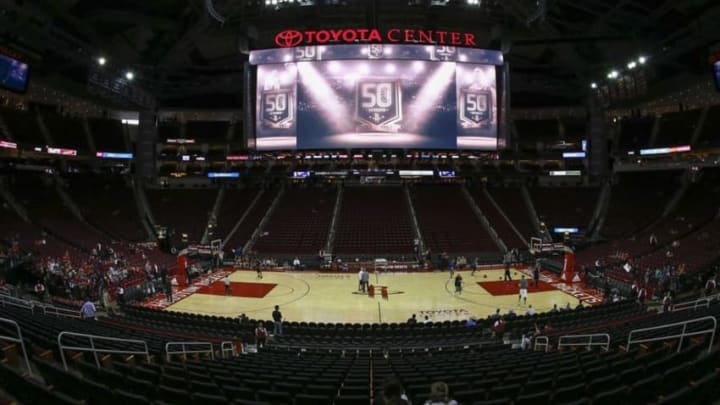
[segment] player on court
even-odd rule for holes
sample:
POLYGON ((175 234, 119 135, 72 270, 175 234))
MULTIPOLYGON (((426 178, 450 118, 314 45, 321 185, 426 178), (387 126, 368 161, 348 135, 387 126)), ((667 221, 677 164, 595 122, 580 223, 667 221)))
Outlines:
POLYGON ((512 281, 510 270, 511 261, 510 254, 510 253, 507 254, 504 260, 504 270, 505 268, 504 275, 504 281, 512 281))
POLYGON ((478 258, 476 258, 473 260, 471 276, 474 276, 476 271, 477 271, 478 267, 478 258))
POLYGON ((455 278, 454 284, 455 286, 455 294, 461 294, 462 292, 462 286, 463 282, 462 278, 460 274, 458 274, 455 278))
POLYGON ((537 288, 539 283, 541 264, 541 263, 539 259, 537 259, 535 265, 533 269, 533 279, 535 288, 537 288))
POLYGON ((523 301, 524 306, 525 305, 527 304, 528 288, 528 280, 524 278, 526 277, 523 275, 520 280, 519 285, 519 295, 518 302, 520 302, 522 298, 523 301))

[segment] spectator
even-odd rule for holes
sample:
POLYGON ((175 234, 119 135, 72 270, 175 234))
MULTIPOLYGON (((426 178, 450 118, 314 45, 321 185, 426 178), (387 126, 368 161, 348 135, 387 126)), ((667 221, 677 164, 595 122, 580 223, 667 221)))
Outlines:
POLYGON ((663 312, 669 312, 672 310, 673 302, 672 297, 670 292, 667 292, 664 297, 663 300, 663 312))
POLYGON ((471 318, 467 319, 465 326, 468 327, 475 327, 477 324, 476 319, 473 317, 469 317, 471 318))
POLYGON ((536 310, 531 306, 533 305, 529 305, 529 306, 526 312, 526 315, 531 316, 535 315, 536 314, 536 310))
POLYGON ((453 400, 449 398, 449 389, 447 384, 443 382, 436 382, 431 385, 431 388, 429 398, 425 403, 425 405, 458 405, 457 401, 453 400))
POLYGON ((525 334, 523 334, 520 341, 520 346, 521 350, 526 350, 530 348, 531 343, 531 339, 525 334))
POLYGON ((262 321, 261 322, 260 321, 255 329, 255 336, 257 348, 260 349, 264 347, 266 343, 267 339, 267 331, 262 321))
POLYGON ((432 320, 430 319, 428 315, 425 315, 424 320, 424 324, 429 326, 430 325, 432 324, 432 320))
POLYGON ((500 318, 495 321, 495 322, 492 328, 493 335, 500 340, 502 340, 503 335, 505 331, 506 324, 504 319, 500 318))
POLYGON ((282 314, 279 310, 279 306, 277 305, 276 304, 274 311, 272 312, 272 316, 274 324, 274 332, 273 334, 278 336, 282 336, 282 323, 283 319, 282 314))
POLYGON ((399 381, 395 379, 389 379, 383 386, 382 391, 382 395, 385 405, 409 405, 410 403, 407 397, 404 392, 403 388, 399 381))
POLYGON ((417 323, 416 314, 414 314, 407 320, 407 324, 412 325, 418 324, 417 323))
POLYGON ((41 280, 38 280, 34 287, 34 292, 37 296, 38 300, 43 301, 45 293, 46 290, 44 285, 41 280))
POLYGON ((88 297, 82 305, 80 311, 80 315, 81 319, 90 320, 95 320, 96 309, 95 306, 91 300, 88 297))
POLYGON ((301 266, 301 265, 300 261, 298 257, 295 257, 293 260, 293 266, 295 270, 299 270, 301 266))

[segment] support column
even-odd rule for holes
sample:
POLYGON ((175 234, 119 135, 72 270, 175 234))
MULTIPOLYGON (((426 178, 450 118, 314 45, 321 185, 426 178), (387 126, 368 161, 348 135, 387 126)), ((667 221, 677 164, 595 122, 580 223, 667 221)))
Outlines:
POLYGON ((138 135, 136 141, 136 153, 134 158, 137 176, 143 178, 148 179, 156 177, 156 153, 157 131, 157 114, 153 111, 140 111, 139 117, 138 135))
POLYGON ((607 131, 605 124, 604 112, 598 100, 590 98, 588 107, 590 115, 589 130, 588 137, 589 149, 588 153, 589 159, 588 167, 590 176, 596 178, 604 178, 608 173, 608 160, 609 156, 608 152, 607 131))

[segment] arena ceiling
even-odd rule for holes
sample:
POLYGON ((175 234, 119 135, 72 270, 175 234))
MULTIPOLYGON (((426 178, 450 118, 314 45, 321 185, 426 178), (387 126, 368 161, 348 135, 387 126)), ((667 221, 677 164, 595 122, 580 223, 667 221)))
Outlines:
POLYGON ((134 70, 139 85, 153 93, 165 105, 188 105, 196 107, 240 107, 246 49, 271 46, 273 34, 285 28, 396 27, 463 30, 476 33, 480 46, 503 50, 511 66, 512 102, 517 106, 578 105, 588 96, 590 82, 604 79, 609 69, 621 67, 640 54, 649 56, 648 75, 650 81, 677 75, 706 73, 709 50, 720 37, 720 3, 716 0, 477 0, 470 6, 468 0, 296 0, 290 5, 275 6, 262 0, 0 0, 0 38, 5 43, 15 44, 40 60, 34 74, 59 81, 85 82, 89 66, 102 54, 113 68, 134 70))

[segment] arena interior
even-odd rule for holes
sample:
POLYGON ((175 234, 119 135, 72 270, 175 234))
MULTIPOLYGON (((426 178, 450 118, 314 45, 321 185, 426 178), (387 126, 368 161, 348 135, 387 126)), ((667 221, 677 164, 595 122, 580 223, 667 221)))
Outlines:
POLYGON ((720 289, 720 1, 711 0, 0 0, 0 404, 456 405, 461 404, 720 404, 720 289))

